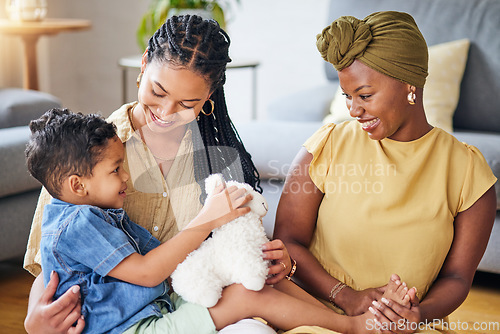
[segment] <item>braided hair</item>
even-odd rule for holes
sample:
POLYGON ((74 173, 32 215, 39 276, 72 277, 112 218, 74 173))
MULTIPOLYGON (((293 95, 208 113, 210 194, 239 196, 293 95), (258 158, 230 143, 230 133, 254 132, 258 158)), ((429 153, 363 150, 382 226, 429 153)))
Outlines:
MULTIPOLYGON (((198 128, 201 136, 193 136, 195 176, 197 182, 201 185, 206 177, 213 173, 223 173, 226 179, 233 179, 235 175, 231 173, 230 166, 239 156, 239 164, 242 169, 244 182, 249 184, 257 191, 262 193, 259 174, 251 159, 251 155, 247 152, 228 114, 223 87, 226 79, 225 71, 227 63, 231 61, 228 54, 230 39, 226 32, 213 20, 205 20, 199 16, 193 15, 183 15, 170 17, 155 33, 149 40, 147 52, 147 64, 153 60, 173 66, 188 69, 202 76, 209 82, 214 104, 213 112, 210 116, 200 115, 197 121, 198 128), (219 154, 214 154, 214 147, 219 154)), ((211 110, 212 106, 209 100, 203 105, 203 110, 211 110)))

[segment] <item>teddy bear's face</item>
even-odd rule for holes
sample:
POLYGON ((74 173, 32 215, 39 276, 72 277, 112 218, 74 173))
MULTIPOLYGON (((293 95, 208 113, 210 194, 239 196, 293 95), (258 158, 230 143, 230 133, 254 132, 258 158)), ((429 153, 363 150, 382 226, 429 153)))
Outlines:
MULTIPOLYGON (((240 188, 244 188, 247 194, 251 194, 253 198, 250 202, 244 205, 246 207, 250 207, 251 211, 255 213, 261 217, 265 216, 268 210, 268 205, 266 200, 263 195, 255 191, 250 185, 233 181, 227 181, 226 186, 234 185, 240 188)), ((205 181, 205 189, 208 195, 210 196, 215 188, 223 182, 225 182, 222 174, 211 174, 205 181)))
POLYGON ((250 207, 252 212, 257 213, 260 217, 264 217, 267 213, 268 209, 268 205, 266 200, 264 196, 261 194, 253 190, 249 191, 247 189, 247 193, 250 193, 253 197, 253 199, 248 203, 243 206, 248 207, 250 207))

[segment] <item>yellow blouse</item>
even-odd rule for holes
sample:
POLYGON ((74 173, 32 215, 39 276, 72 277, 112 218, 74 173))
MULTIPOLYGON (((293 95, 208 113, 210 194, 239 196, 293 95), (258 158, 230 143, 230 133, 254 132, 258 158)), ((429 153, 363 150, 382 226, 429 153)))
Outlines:
MULTIPOLYGON (((356 121, 338 124, 326 124, 303 144, 313 156, 309 171, 312 181, 324 194, 311 244, 309 249, 329 274, 357 290, 382 286, 387 283, 391 274, 396 272, 411 287, 416 286, 419 299, 423 298, 436 278, 444 262, 453 240, 453 223, 457 214, 469 208, 495 183, 496 179, 481 153, 474 147, 460 142, 441 129, 435 128, 419 139, 409 142, 399 142, 387 138, 380 141, 371 140, 356 121)), ((309 328, 307 332, 332 333, 326 330, 309 328)), ((286 333, 298 333, 306 329, 300 328, 286 333)))
MULTIPOLYGON (((201 190, 194 177, 192 131, 188 129, 184 137, 168 174, 164 177, 151 152, 134 130, 131 123, 131 111, 137 102, 123 105, 107 119, 116 125, 118 136, 125 145, 125 157, 124 168, 131 175, 127 185, 127 194, 124 204, 124 209, 133 221, 149 230, 156 238, 163 242, 171 238, 175 235, 198 214, 202 207, 200 200, 201 190)), ((44 205, 48 203, 51 197, 46 190, 42 189, 33 220, 24 261, 24 268, 37 276, 41 271, 41 262, 39 249, 41 233, 41 224, 44 205)))
POLYGON ((378 141, 371 140, 356 121, 336 125, 330 124, 324 126, 303 145, 313 154, 310 170, 311 179, 325 195, 320 207, 316 229, 310 249, 330 274, 358 290, 385 285, 392 273, 398 273, 408 285, 417 287, 420 300, 424 296, 440 270, 453 240, 453 222, 458 213, 469 208, 497 181, 481 153, 474 147, 460 142, 439 128, 435 128, 419 139, 409 142, 400 142, 389 139, 378 141))

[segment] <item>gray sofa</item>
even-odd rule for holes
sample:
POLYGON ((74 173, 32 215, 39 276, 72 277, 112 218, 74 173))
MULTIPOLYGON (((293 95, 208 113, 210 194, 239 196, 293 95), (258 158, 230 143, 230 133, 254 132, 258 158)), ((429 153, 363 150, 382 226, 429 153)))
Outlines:
POLYGON ((37 118, 50 108, 59 107, 61 102, 52 95, 36 91, 25 90, 12 88, 13 89, 0 89, 0 261, 20 257, 24 255, 30 227, 40 190, 40 184, 29 175, 25 163, 24 151, 30 135, 28 125, 30 120, 37 118))
MULTIPOLYGON (((329 17, 325 26, 340 16, 347 15, 363 18, 374 11, 391 10, 408 12, 414 17, 429 46, 450 41, 467 38, 471 41, 468 58, 461 86, 460 98, 453 120, 454 134, 458 139, 479 148, 496 176, 500 179, 500 104, 497 97, 500 92, 500 0, 421 0, 417 1, 401 0, 331 0, 330 4, 329 17)), ((328 112, 330 103, 338 86, 338 79, 334 68, 325 62, 325 73, 329 84, 281 98, 268 106, 268 120, 235 124, 261 175, 265 195, 270 205, 270 212, 265 218, 264 223, 268 234, 272 235, 275 213, 281 190, 289 165, 305 140, 322 125, 322 120, 328 112)), ((500 274, 500 211, 497 211, 495 223, 486 252, 479 266, 479 270, 500 274)), ((500 209, 500 186, 497 181, 496 188, 498 203, 497 209, 500 209)))

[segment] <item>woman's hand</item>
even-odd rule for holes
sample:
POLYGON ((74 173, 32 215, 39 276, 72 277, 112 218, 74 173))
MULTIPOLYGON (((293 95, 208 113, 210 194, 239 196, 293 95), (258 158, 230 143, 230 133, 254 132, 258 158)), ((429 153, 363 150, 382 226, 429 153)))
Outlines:
MULTIPOLYGON (((44 333, 42 334, 60 333, 77 334, 82 332, 85 326, 85 322, 81 315, 81 310, 80 291, 79 286, 74 286, 67 291, 59 298, 53 302, 53 297, 56 291, 59 281, 58 275, 54 271, 47 286, 38 299, 31 301, 24 324, 26 330, 29 334, 44 333), (76 326, 72 325, 76 322, 76 326)), ((30 294, 34 297, 38 292, 34 290, 43 289, 43 279, 41 273, 35 280, 30 294)))
POLYGON ((269 267, 269 271, 268 273, 269 277, 266 281, 266 284, 276 284, 288 275, 292 269, 291 259, 287 249, 283 242, 279 239, 275 239, 268 242, 263 246, 263 259, 268 260, 273 264, 269 267))
POLYGON ((410 299, 410 308, 401 305, 389 299, 383 298, 379 301, 373 303, 371 311, 379 322, 386 322, 387 320, 391 322, 390 327, 393 332, 406 334, 413 333, 419 329, 419 325, 422 320, 420 310, 420 306, 418 297, 416 297, 416 290, 413 288, 408 291, 410 299))
POLYGON ((348 287, 344 288, 336 297, 335 301, 338 306, 342 308, 347 315, 351 316, 355 316, 363 314, 367 312, 373 301, 380 300, 387 286, 388 285, 383 286, 378 288, 371 288, 359 291, 354 290, 348 287))

